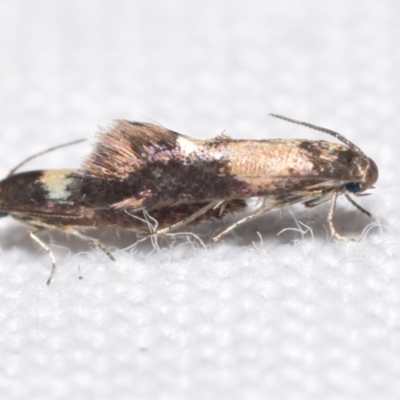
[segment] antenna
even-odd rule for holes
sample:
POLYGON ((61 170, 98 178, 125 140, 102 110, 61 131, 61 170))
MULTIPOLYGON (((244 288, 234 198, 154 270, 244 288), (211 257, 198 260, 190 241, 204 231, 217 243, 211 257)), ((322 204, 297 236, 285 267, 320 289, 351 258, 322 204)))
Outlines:
POLYGON ((15 167, 11 170, 7 176, 8 177, 14 175, 17 170, 30 161, 40 156, 61 148, 80 143, 86 141, 86 139, 80 139, 78 140, 73 141, 60 145, 59 145, 52 147, 28 157, 21 162, 15 167))
POLYGON ((305 126, 312 129, 323 132, 332 136, 356 151, 361 155, 365 155, 360 148, 353 143, 349 140, 339 133, 326 128, 321 127, 308 123, 291 119, 286 117, 275 114, 268 114, 271 116, 289 122, 296 124, 305 126))

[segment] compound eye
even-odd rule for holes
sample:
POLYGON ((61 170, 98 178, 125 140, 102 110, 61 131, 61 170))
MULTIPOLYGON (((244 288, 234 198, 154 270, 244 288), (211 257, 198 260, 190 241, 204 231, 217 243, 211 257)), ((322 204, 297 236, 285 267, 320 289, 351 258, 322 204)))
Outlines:
POLYGON ((363 191, 363 188, 361 183, 353 182, 351 182, 345 185, 345 189, 349 192, 353 193, 357 193, 363 191))

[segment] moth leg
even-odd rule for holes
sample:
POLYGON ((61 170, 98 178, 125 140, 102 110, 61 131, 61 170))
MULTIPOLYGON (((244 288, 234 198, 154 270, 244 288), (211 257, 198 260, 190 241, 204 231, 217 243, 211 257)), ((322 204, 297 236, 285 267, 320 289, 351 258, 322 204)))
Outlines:
POLYGON ((219 215, 222 216, 228 203, 228 201, 224 200, 226 201, 219 202, 215 207, 214 205, 214 209, 218 208, 219 206, 220 208, 220 210, 219 215))
POLYGON ((164 228, 156 231, 156 232, 150 234, 147 236, 161 235, 165 234, 173 230, 186 225, 193 221, 199 217, 204 214, 209 210, 220 205, 222 201, 213 201, 208 204, 184 219, 174 224, 164 228))
POLYGON ((335 191, 333 195, 332 200, 331 206, 327 218, 331 234, 335 239, 345 241, 360 241, 362 237, 355 237, 351 238, 345 237, 337 233, 333 222, 334 212, 338 195, 338 191, 335 191))
POLYGON ((215 242, 219 241, 222 238, 235 229, 239 226, 244 224, 258 217, 273 208, 270 203, 266 205, 264 204, 257 210, 254 213, 247 216, 239 220, 231 225, 223 231, 214 237, 213 240, 215 242))
POLYGON ((67 228, 69 229, 65 229, 66 233, 71 234, 83 240, 92 244, 102 250, 112 261, 116 261, 115 257, 114 257, 106 246, 98 240, 89 236, 83 234, 78 231, 71 228, 67 228))
POLYGON ((35 233, 41 230, 42 230, 46 228, 34 226, 31 230, 27 232, 29 237, 47 252, 51 260, 52 264, 52 266, 50 274, 48 279, 46 283, 48 285, 50 285, 52 279, 53 279, 56 269, 56 260, 48 245, 41 240, 35 233))

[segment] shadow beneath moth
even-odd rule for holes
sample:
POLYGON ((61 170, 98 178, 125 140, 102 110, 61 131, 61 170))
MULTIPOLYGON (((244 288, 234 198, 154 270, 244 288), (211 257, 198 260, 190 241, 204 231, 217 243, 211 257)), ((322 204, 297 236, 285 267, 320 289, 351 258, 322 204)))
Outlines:
POLYGON ((70 144, 58 146, 24 160, 0 183, 0 211, 3 216, 9 215, 30 225, 29 236, 50 255, 52 268, 47 284, 51 282, 56 269, 56 261, 49 247, 36 234, 42 229, 56 229, 78 237, 99 247, 114 261, 113 256, 101 242, 80 232, 79 227, 127 229, 133 231, 139 236, 165 235, 174 229, 205 220, 218 219, 246 208, 246 199, 259 198, 258 208, 226 228, 212 239, 217 241, 237 227, 269 211, 300 203, 311 208, 330 200, 331 204, 327 219, 332 236, 340 240, 359 240, 359 238, 346 238, 336 232, 333 219, 337 197, 342 193, 361 212, 371 216, 353 200, 350 195, 360 196, 375 183, 378 177, 378 166, 354 144, 336 132, 310 124, 271 114, 275 117, 327 133, 342 142, 341 144, 318 140, 295 139, 235 140, 224 134, 211 139, 198 139, 176 133, 158 125, 117 120, 110 129, 99 134, 93 150, 80 169, 41 170, 16 173, 18 168, 34 157, 70 144), (157 231, 152 231, 142 214, 147 212, 157 223, 157 231))

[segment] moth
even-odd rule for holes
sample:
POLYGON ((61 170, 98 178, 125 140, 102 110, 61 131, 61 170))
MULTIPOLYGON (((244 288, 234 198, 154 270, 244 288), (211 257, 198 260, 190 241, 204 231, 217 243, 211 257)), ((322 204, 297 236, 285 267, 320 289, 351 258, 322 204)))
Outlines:
POLYGON ((334 213, 337 197, 342 194, 359 210, 370 215, 349 196, 360 196, 376 182, 378 177, 378 166, 354 144, 337 132, 277 115, 270 114, 275 117, 330 134, 342 143, 336 143, 320 140, 294 139, 236 140, 224 134, 211 139, 199 139, 183 135, 154 124, 117 120, 110 129, 99 133, 93 149, 80 169, 44 170, 16 173, 17 167, 0 183, 0 211, 30 225, 29 236, 49 253, 52 263, 52 270, 47 283, 51 281, 56 268, 56 261, 49 247, 36 234, 43 229, 56 229, 83 239, 99 247, 114 261, 113 256, 101 242, 83 233, 79 228, 89 227, 98 228, 104 227, 129 229, 141 236, 164 235, 175 229, 204 220, 220 219, 229 214, 245 210, 249 198, 259 198, 259 206, 249 214, 239 219, 216 235, 212 240, 217 241, 239 226, 269 211, 300 203, 308 207, 314 207, 327 201, 331 202, 327 220, 332 236, 340 240, 360 240, 356 238, 346 238, 337 233, 333 223, 334 213), (145 212, 157 221, 157 230, 153 233, 141 216, 145 212))

